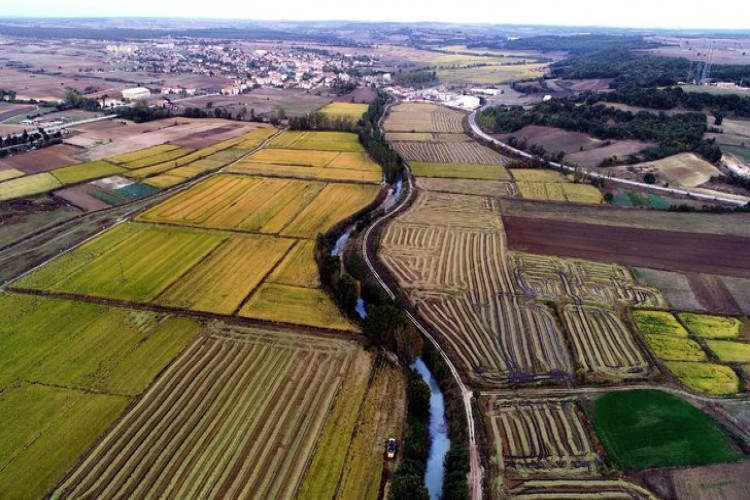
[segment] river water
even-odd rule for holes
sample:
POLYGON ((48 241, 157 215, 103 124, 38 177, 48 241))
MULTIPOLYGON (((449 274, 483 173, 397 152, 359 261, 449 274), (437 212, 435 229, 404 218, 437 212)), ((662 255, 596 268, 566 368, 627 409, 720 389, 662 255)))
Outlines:
POLYGON ((444 400, 443 395, 436 381, 423 361, 419 357, 411 366, 412 370, 418 373, 428 385, 431 391, 430 404, 430 418, 429 429, 431 440, 424 481, 430 496, 431 500, 438 500, 442 495, 444 479, 444 461, 450 447, 450 441, 445 416, 444 400))

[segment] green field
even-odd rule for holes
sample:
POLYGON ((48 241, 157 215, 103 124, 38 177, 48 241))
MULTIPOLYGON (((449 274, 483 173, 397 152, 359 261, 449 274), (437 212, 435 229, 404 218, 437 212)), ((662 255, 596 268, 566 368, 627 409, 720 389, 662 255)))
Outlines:
POLYGON ((362 118, 362 115, 367 111, 369 106, 367 104, 355 103, 345 103, 335 102, 323 107, 320 112, 329 117, 343 117, 352 119, 355 122, 362 118))
POLYGON ((645 335, 670 335, 680 337, 688 337, 688 332, 677 320, 672 313, 661 311, 637 310, 632 312, 632 316, 635 323, 639 330, 645 335))
POLYGON ((649 335, 645 335, 645 339, 658 358, 668 361, 706 361, 706 356, 698 343, 691 339, 678 337, 670 335, 664 335, 653 334, 649 335))
POLYGON ((124 172, 127 170, 104 161, 93 161, 54 170, 50 173, 64 185, 75 184, 124 172))
POLYGON ((500 165, 462 164, 444 163, 410 162, 413 174, 417 176, 427 177, 448 178, 462 178, 488 180, 505 180, 510 181, 511 177, 507 169, 500 165))
POLYGON ((625 470, 639 470, 655 467, 674 467, 700 465, 739 460, 744 456, 735 448, 727 431, 711 417, 676 397, 656 390, 634 390, 622 392, 611 392, 598 397, 593 401, 592 422, 601 442, 614 463, 625 470))
POLYGON ((0 182, 0 202, 14 199, 23 198, 48 192, 63 186, 51 173, 46 172, 16 178, 2 182, 0 182))
POLYGON ((26 295, 0 294, 0 349, 4 360, 0 367, 0 466, 0 498, 41 498, 111 424, 136 395, 140 394, 157 374, 199 333, 200 325, 192 319, 85 303, 26 295))
POLYGON ((706 343, 711 351, 718 357, 720 361, 727 363, 750 363, 750 344, 723 340, 707 340, 706 343))

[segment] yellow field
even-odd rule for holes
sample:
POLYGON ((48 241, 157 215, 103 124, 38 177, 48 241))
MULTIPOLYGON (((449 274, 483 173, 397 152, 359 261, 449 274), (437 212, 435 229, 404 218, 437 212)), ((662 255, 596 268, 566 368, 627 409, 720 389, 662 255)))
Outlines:
POLYGON ((333 151, 319 151, 297 150, 275 149, 264 149, 255 153, 246 159, 245 162, 256 162, 270 164, 292 165, 316 167, 324 167, 331 163, 339 154, 333 151))
POLYGON ((313 201, 302 210, 299 214, 280 234, 287 236, 294 236, 304 238, 312 238, 319 233, 325 233, 337 223, 363 209, 374 201, 379 191, 379 187, 370 185, 346 184, 328 184, 313 201))
POLYGON ((691 389, 696 391, 714 395, 728 395, 737 393, 740 389, 740 382, 736 373, 729 367, 712 363, 708 363, 682 362, 677 361, 673 362, 664 362, 668 369, 686 386, 691 389))
POLYGON ((566 201, 566 197, 561 188, 561 184, 536 182, 517 182, 516 184, 519 192, 524 199, 544 200, 555 201, 566 201))
POLYGON ((225 241, 188 273, 173 284, 154 300, 155 303, 181 308, 230 315, 240 306, 242 302, 261 282, 264 278, 284 256, 293 244, 293 240, 251 235, 234 235, 225 241))
POLYGON ((711 351, 718 357, 720 361, 727 363, 750 363, 750 344, 723 340, 707 340, 706 343, 711 351))
POLYGON ((567 178, 559 172, 550 170, 540 169, 511 169, 510 171, 515 181, 523 182, 555 183, 565 183, 569 182, 567 178))
POLYGON ((264 141, 276 133, 276 129, 272 127, 261 128, 246 134, 242 135, 242 141, 237 143, 234 147, 245 151, 249 151, 254 149, 261 145, 264 141))
POLYGON ((193 149, 181 147, 176 147, 172 149, 155 155, 153 155, 127 162, 120 162, 121 166, 130 169, 136 169, 143 168, 177 159, 193 152, 193 149))
POLYGON ((652 335, 656 334, 665 335, 670 335, 680 337, 688 337, 688 332, 677 320, 672 313, 661 311, 636 310, 632 312, 633 320, 640 331, 645 335, 652 335))
POLYGON ((114 165, 104 161, 94 161, 53 170, 50 173, 64 185, 75 184, 120 173, 125 172, 125 169, 114 165))
POLYGON ((307 205, 323 191, 324 184, 320 183, 295 180, 229 175, 218 175, 210 178, 156 206, 139 216, 139 220, 155 222, 164 222, 213 228, 231 229, 272 234, 277 234, 307 205))
POLYGON ((261 286, 239 312, 239 316, 268 321, 288 323, 330 329, 352 331, 357 329, 342 314, 326 293, 321 290, 266 283, 261 286))
POLYGON ((359 152, 363 151, 363 147, 359 144, 357 135, 352 133, 340 132, 291 131, 287 131, 270 141, 267 147, 271 148, 305 150, 332 151, 349 152, 359 152))
POLYGON ((645 335, 645 339, 657 357, 666 361, 694 361, 692 362, 706 361, 707 357, 698 343, 693 340, 669 335, 645 335))
POLYGON ((311 240, 299 241, 278 266, 274 270, 268 279, 269 282, 300 287, 311 288, 316 288, 320 286, 319 271, 314 258, 315 242, 311 240))
POLYGON ((573 183, 561 173, 556 171, 540 169, 512 169, 511 173, 516 182, 518 190, 522 197, 526 199, 531 199, 557 201, 565 201, 573 203, 582 203, 599 204, 602 200, 602 196, 599 190, 592 185, 586 184, 573 183))
POLYGON ((186 182, 184 178, 168 174, 161 174, 156 176, 145 179, 141 181, 144 184, 160 189, 165 189, 174 186, 183 182, 186 182))
POLYGON ((362 118, 362 115, 367 111, 369 106, 367 104, 357 103, 345 103, 335 102, 324 107, 319 111, 328 117, 336 117, 338 116, 352 119, 355 122, 362 118))
POLYGON ((744 325, 743 321, 737 318, 690 313, 679 313, 679 316, 691 333, 699 337, 711 339, 728 339, 738 337, 744 325))
MULTIPOLYGON (((382 173, 378 164, 374 163, 366 153, 360 152, 341 152, 335 154, 331 161, 322 166, 289 164, 257 162, 250 158, 228 168, 227 172, 254 175, 265 175, 277 177, 289 177, 303 179, 334 181, 338 180, 345 181, 358 181, 368 183, 379 183, 382 179, 382 173)), ((305 154, 295 155, 285 157, 290 161, 304 162, 305 154)), ((325 160, 314 159, 308 162, 320 164, 325 160)))
POLYGON ((26 174, 23 171, 13 168, 5 170, 0 170, 0 182, 4 181, 23 176, 26 174))
POLYGON ((35 174, 8 180, 0 183, 0 201, 6 201, 19 198, 23 198, 47 192, 62 187, 62 185, 50 172, 35 174))
POLYGON ((437 71, 438 80, 442 83, 496 84, 509 82, 517 80, 526 80, 539 78, 543 76, 548 66, 548 63, 532 63, 524 65, 494 65, 471 67, 461 67, 453 69, 442 69, 437 71))

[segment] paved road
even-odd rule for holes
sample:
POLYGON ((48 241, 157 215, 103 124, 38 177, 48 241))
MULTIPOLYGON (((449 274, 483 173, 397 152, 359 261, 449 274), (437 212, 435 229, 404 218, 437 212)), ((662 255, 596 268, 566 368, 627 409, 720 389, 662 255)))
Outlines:
MULTIPOLYGON (((455 379, 460 389, 464 405, 469 435, 470 470, 468 482, 472 500, 481 500, 482 496, 483 470, 475 434, 475 427, 472 404, 473 392, 463 383, 455 366, 436 340, 417 318, 407 311, 407 315, 413 323, 438 351, 455 379)), ((373 230, 380 225, 400 212, 409 202, 414 195, 414 190, 412 185, 410 173, 407 166, 405 182, 406 194, 401 202, 391 210, 387 212, 367 228, 362 240, 362 252, 367 265, 371 272, 386 292, 393 299, 397 298, 390 289, 373 265, 368 252, 368 242, 373 230)))
MULTIPOLYGON (((711 201, 718 201, 738 206, 744 206, 748 204, 749 199, 739 199, 716 195, 712 195, 681 189, 674 189, 625 179, 621 179, 591 172, 589 172, 590 177, 603 179, 614 183, 630 187, 634 187, 660 193, 685 196, 700 200, 711 201)), ((487 141, 491 142, 515 153, 525 158, 531 159, 533 155, 510 146, 492 137, 481 130, 476 121, 476 114, 484 107, 469 114, 469 123, 474 134, 487 141)), ((552 167, 571 173, 575 171, 575 167, 555 162, 549 162, 552 167)))

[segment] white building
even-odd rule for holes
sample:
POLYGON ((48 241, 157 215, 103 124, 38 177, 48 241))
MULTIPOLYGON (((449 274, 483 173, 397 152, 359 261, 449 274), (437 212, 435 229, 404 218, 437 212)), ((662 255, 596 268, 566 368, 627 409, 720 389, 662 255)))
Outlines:
POLYGON ((149 89, 141 87, 125 89, 121 93, 124 100, 133 100, 146 99, 150 97, 151 93, 149 89))

